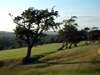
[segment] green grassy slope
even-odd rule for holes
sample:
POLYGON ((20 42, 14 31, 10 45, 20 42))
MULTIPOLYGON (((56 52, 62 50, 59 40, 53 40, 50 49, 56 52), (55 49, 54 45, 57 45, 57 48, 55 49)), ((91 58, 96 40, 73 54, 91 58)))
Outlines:
POLYGON ((61 44, 50 44, 42 46, 38 46, 34 48, 33 47, 32 54, 33 55, 32 57, 34 60, 34 55, 41 55, 45 54, 45 55, 37 60, 35 60, 35 61, 28 64, 22 64, 22 57, 25 56, 26 52, 24 51, 27 51, 23 48, 19 49, 20 50, 16 49, 14 53, 13 50, 3 51, 0 52, 0 75, 99 75, 100 73, 100 55, 98 54, 98 50, 100 47, 100 43, 96 43, 89 45, 81 45, 85 42, 81 42, 79 47, 60 51, 56 51, 56 49, 58 49, 61 44), (8 60, 3 60, 6 59, 8 60), (7 55, 8 53, 8 57, 7 55), (2 54, 2 58, 1 56, 2 54), (11 58, 10 56, 11 54, 11 58), (4 54, 6 55, 3 55, 4 54))
MULTIPOLYGON (((25 57, 25 56, 27 52, 27 48, 18 48, 20 49, 16 49, 8 50, 0 51, 0 60, 9 59, 13 59, 18 58, 25 57)), ((45 53, 54 52, 62 45, 60 43, 56 44, 55 43, 53 44, 48 44, 43 46, 39 46, 33 47, 32 51, 32 55, 39 55, 45 53)))

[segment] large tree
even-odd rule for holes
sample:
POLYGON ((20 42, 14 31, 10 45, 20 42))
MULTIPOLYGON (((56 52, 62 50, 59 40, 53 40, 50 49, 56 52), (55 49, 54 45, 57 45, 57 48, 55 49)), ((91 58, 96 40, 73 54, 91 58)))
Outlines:
MULTIPOLYGON (((20 39, 25 41, 27 43, 28 47, 27 54, 25 58, 29 59, 31 55, 31 50, 34 45, 36 45, 36 44, 39 40, 39 39, 45 35, 45 34, 44 32, 49 30, 52 29, 54 30, 58 28, 60 24, 61 23, 56 23, 55 21, 55 17, 56 17, 60 16, 58 15, 58 11, 54 11, 53 7, 50 12, 48 9, 43 10, 39 10, 34 8, 30 8, 28 9, 23 12, 22 13, 21 15, 14 18, 13 19, 14 23, 18 24, 17 25, 15 29, 14 30, 14 31, 16 35, 16 39, 20 39)), ((10 13, 9 15, 12 17, 12 16, 10 13)))

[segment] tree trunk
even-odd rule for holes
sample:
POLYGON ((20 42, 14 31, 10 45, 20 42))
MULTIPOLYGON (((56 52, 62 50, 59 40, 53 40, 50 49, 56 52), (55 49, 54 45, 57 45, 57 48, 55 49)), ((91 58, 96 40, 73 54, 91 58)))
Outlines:
POLYGON ((66 50, 68 48, 68 44, 66 42, 66 50))
POLYGON ((72 44, 70 44, 69 48, 71 48, 72 44))
POLYGON ((88 41, 86 41, 86 44, 88 44, 88 41))
POLYGON ((92 42, 91 40, 89 44, 93 43, 92 42))
POLYGON ((78 47, 76 42, 74 45, 74 47, 78 47))
POLYGON ((63 43, 62 47, 59 48, 58 51, 63 49, 64 48, 66 44, 63 43))
POLYGON ((92 42, 95 43, 95 40, 92 42))
POLYGON ((26 54, 26 59, 30 59, 31 53, 31 51, 32 47, 28 46, 27 55, 26 54))

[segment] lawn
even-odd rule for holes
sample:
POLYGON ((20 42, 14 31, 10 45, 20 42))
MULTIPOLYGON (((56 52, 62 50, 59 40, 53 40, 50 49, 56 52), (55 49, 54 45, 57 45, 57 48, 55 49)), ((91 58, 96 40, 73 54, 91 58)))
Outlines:
POLYGON ((1 51, 0 54, 0 75, 99 75, 100 73, 100 55, 98 54, 98 50, 100 47, 100 43, 96 43, 89 45, 85 45, 85 42, 82 42, 78 44, 79 47, 74 48, 74 47, 71 49, 66 49, 59 51, 56 50, 62 45, 61 43, 57 43, 51 44, 40 46, 34 47, 32 51, 32 59, 35 59, 37 54, 37 56, 39 56, 39 58, 30 63, 25 64, 23 63, 22 62, 23 59, 22 59, 26 54, 26 48, 22 48, 18 49, 1 51), (41 56, 42 54, 42 57, 40 57, 41 56))
MULTIPOLYGON (((16 49, 8 50, 0 51, 0 60, 11 59, 20 58, 25 57, 25 56, 27 52, 27 48, 20 48, 16 49)), ((32 51, 32 55, 39 55, 44 53, 48 53, 57 51, 57 49, 62 45, 60 43, 56 43, 58 44, 54 43, 52 44, 48 44, 46 45, 33 47, 32 51)))

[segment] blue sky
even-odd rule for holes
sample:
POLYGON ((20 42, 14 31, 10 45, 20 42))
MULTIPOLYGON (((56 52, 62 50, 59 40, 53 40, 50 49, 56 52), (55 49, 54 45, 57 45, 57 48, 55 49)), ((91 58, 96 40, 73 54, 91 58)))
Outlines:
POLYGON ((16 26, 13 22, 8 14, 10 13, 14 15, 15 16, 20 15, 22 12, 30 7, 35 7, 37 9, 46 9, 46 8, 50 9, 54 6, 56 6, 54 10, 57 10, 59 13, 60 17, 55 20, 58 21, 62 21, 62 20, 70 18, 71 15, 74 15, 78 17, 76 22, 78 23, 80 27, 78 28, 81 29, 87 26, 91 27, 96 26, 96 27, 100 27, 100 0, 0 0, 0 22, 1 20, 0 25, 0 31, 13 31, 13 30, 15 27, 16 26))

